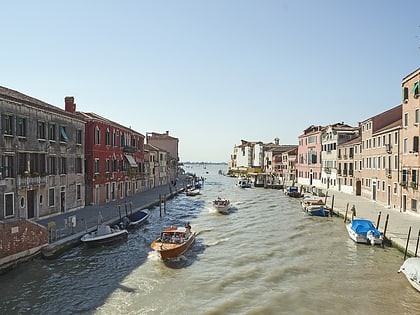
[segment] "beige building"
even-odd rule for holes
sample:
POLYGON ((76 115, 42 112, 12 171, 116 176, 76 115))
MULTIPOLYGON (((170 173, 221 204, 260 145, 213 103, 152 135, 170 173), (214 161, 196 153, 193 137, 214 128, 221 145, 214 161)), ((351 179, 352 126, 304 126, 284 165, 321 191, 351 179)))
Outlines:
POLYGON ((361 150, 359 164, 361 171, 361 176, 360 180, 361 188, 360 192, 363 197, 376 201, 393 208, 400 208, 400 188, 399 183, 400 165, 399 158, 400 146, 401 114, 402 106, 399 105, 391 109, 366 120, 361 123, 362 133, 361 150))
POLYGON ((401 176, 400 180, 401 192, 401 207, 403 211, 409 210, 415 212, 419 212, 419 206, 418 201, 420 197, 418 188, 419 178, 419 167, 420 163, 419 154, 419 126, 420 90, 419 86, 420 78, 420 69, 418 69, 402 79, 402 92, 403 96, 402 113, 401 146, 401 176))

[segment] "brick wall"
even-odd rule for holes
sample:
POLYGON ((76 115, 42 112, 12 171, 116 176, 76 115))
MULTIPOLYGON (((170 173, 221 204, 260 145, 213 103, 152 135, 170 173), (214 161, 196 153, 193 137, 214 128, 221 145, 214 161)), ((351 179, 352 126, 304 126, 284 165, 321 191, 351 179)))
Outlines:
POLYGON ((27 220, 22 219, 22 220, 10 222, 0 222, 0 259, 9 256, 44 245, 48 244, 48 232, 46 228, 27 220))

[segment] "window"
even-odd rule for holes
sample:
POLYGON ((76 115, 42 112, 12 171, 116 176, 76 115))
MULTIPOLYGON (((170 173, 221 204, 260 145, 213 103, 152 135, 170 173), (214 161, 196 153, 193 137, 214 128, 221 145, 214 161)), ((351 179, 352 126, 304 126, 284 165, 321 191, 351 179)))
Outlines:
POLYGON ((51 141, 56 141, 57 137, 56 139, 56 125, 52 123, 48 125, 48 139, 51 141))
POLYGON ((419 109, 417 109, 415 110, 414 119, 414 124, 419 124, 419 109))
POLYGON ((112 137, 112 146, 115 146, 113 147, 117 146, 116 139, 116 132, 117 131, 113 130, 112 137))
POLYGON ((417 211, 417 200, 415 199, 411 199, 411 210, 413 211, 417 211))
POLYGON ((51 208, 52 207, 55 205, 55 188, 50 188, 48 191, 48 204, 51 208))
POLYGON ((13 135, 13 117, 12 115, 4 114, 2 116, 2 133, 5 135, 13 135))
POLYGON ((407 169, 403 169, 402 172, 402 182, 406 184, 407 184, 408 180, 408 171, 407 169))
POLYGON ((17 118, 17 124, 16 128, 17 136, 22 137, 26 137, 27 135, 27 125, 26 118, 18 117, 17 118))
POLYGON ((404 127, 408 127, 408 113, 404 113, 404 127))
POLYGON ((2 163, 0 171, 1 171, 1 178, 10 178, 14 177, 14 159, 12 155, 4 155, 2 159, 2 163))
POLYGON ((60 141, 63 142, 68 142, 69 140, 69 139, 66 132, 66 127, 62 126, 60 128, 60 141))
POLYGON ((78 129, 77 131, 76 129, 76 144, 82 144, 83 136, 83 131, 78 129))
POLYGON ((110 131, 107 127, 106 132, 105 141, 105 145, 109 146, 110 144, 110 131))
POLYGON ((57 173, 56 161, 56 157, 55 156, 51 156, 49 157, 48 158, 48 173, 52 175, 56 175, 57 173))
POLYGON ((110 160, 108 159, 106 159, 105 170, 106 173, 109 173, 110 171, 110 160))
POLYGON ((418 98, 419 94, 419 81, 416 81, 414 85, 412 91, 411 91, 414 96, 414 98, 418 98))
POLYGON ((408 100, 408 87, 404 87, 403 90, 403 102, 409 101, 408 100))
POLYGON ((95 129, 95 138, 94 140, 96 145, 99 145, 100 143, 100 129, 101 128, 97 127, 95 129))
POLYGON ((76 173, 81 174, 82 172, 82 158, 78 157, 75 160, 75 169, 76 173))
POLYGON ((414 153, 418 153, 419 152, 418 148, 419 150, 419 138, 418 136, 414 136, 413 139, 413 151, 414 153))
POLYGON ((396 194, 397 194, 397 187, 398 187, 397 183, 394 183, 393 186, 393 193, 396 194))
POLYGON ((406 154, 408 153, 408 140, 406 137, 403 141, 403 153, 406 154))
POLYGON ((67 174, 67 159, 65 157, 61 157, 60 160, 60 174, 67 174))
POLYGON ((418 169, 412 169, 411 174, 411 182, 412 182, 416 185, 418 185, 418 169))
POLYGON ((78 184, 76 186, 76 196, 77 200, 81 200, 81 186, 82 185, 78 184))
POLYGON ((95 173, 99 173, 100 171, 100 165, 99 161, 100 163, 99 159, 95 159, 94 164, 94 171, 95 173))
POLYGON ((10 217, 14 216, 14 194, 12 193, 8 193, 4 195, 4 217, 10 217))
POLYGON ((38 121, 37 128, 37 138, 40 139, 46 139, 46 131, 45 122, 41 121, 38 121))

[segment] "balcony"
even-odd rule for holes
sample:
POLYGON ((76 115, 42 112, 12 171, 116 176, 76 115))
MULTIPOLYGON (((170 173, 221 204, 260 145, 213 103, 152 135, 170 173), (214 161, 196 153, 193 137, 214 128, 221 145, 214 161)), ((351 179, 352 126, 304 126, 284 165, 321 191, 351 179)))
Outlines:
POLYGON ((123 152, 129 153, 133 153, 137 152, 137 148, 136 147, 128 146, 124 146, 123 148, 123 152))
POLYGON ((30 176, 22 175, 24 176, 18 175, 17 180, 17 187, 21 187, 21 188, 25 187, 34 186, 45 186, 46 184, 46 176, 30 176))
POLYGON ((329 167, 325 167, 324 169, 325 173, 330 174, 331 174, 331 169, 329 167))

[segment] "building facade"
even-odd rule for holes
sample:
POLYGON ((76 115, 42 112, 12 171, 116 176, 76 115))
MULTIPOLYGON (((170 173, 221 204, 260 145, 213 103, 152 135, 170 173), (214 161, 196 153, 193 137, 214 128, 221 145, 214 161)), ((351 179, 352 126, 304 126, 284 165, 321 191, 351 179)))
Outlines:
POLYGON ((89 113, 77 112, 73 97, 65 97, 65 108, 68 113, 76 113, 86 121, 85 135, 86 177, 86 204, 96 205, 106 203, 115 200, 125 198, 145 189, 146 185, 146 181, 144 173, 144 136, 140 133, 93 113, 89 113))
POLYGON ((84 157, 84 137, 85 121, 80 117, 59 108, 10 89, 0 87, 0 128, 1 132, 0 143, 1 166, 0 173, 0 219, 4 220, 18 218, 33 219, 71 211, 85 206, 84 157))

